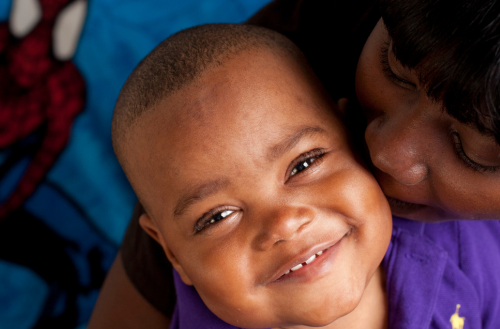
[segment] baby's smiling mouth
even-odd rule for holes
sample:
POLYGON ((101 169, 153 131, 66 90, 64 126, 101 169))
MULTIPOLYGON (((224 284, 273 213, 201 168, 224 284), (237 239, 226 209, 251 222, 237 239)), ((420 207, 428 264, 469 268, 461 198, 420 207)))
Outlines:
POLYGON ((297 271, 299 269, 311 263, 324 252, 330 248, 326 248, 326 249, 320 251, 315 254, 314 254, 308 259, 305 262, 301 263, 298 264, 287 271, 283 276, 288 274, 291 272, 297 271))
POLYGON ((289 261, 287 265, 282 266, 270 279, 266 279, 264 285, 285 281, 291 279, 295 282, 303 280, 309 280, 318 275, 325 270, 325 266, 328 267, 335 257, 336 252, 342 240, 353 232, 353 226, 345 230, 343 235, 333 239, 328 242, 320 244, 315 247, 305 249, 304 252, 295 253, 294 262, 293 260, 289 261))

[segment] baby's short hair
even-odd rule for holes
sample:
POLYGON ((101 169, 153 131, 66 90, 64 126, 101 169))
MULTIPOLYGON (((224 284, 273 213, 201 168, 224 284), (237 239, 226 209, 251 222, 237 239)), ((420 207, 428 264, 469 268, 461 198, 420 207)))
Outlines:
POLYGON ((149 54, 143 59, 130 75, 122 89, 115 108, 112 123, 112 137, 114 150, 124 170, 126 171, 126 161, 123 157, 122 150, 122 144, 130 127, 145 112, 155 107, 160 102, 172 94, 196 80, 204 71, 221 65, 233 55, 245 50, 256 49, 265 49, 283 56, 292 56, 305 63, 305 59, 300 51, 289 39, 278 33, 259 26, 231 24, 209 24, 190 28, 174 34, 161 43, 149 54))

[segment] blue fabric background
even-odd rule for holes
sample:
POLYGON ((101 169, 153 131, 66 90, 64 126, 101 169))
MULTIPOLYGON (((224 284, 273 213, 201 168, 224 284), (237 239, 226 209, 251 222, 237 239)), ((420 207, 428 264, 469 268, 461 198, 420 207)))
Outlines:
MULTIPOLYGON (((40 250, 45 250, 43 241, 58 241, 57 250, 48 248, 40 257, 46 259, 47 268, 43 269, 44 275, 20 262, 16 263, 0 259, 0 328, 7 329, 33 328, 44 317, 68 316, 69 305, 77 311, 70 314, 73 318, 75 325, 60 325, 66 328, 84 328, 96 299, 100 284, 116 253, 131 215, 136 199, 114 156, 110 140, 110 126, 113 107, 120 89, 129 74, 138 62, 161 41, 174 32, 198 24, 214 22, 242 22, 270 0, 185 0, 181 1, 149 0, 89 0, 86 20, 73 61, 85 79, 87 96, 85 109, 74 121, 70 141, 42 183, 24 205, 23 210, 42 224, 44 229, 40 231, 40 250)), ((0 182, 0 201, 5 199, 21 175, 30 159, 23 159, 0 182)), ((12 0, 0 0, 0 21, 8 20, 12 0)), ((0 165, 3 158, 0 151, 0 165)))

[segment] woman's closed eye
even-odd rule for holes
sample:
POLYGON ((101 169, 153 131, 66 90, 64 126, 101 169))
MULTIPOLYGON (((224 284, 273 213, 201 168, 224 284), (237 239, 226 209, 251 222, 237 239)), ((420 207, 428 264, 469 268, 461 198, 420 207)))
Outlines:
POLYGON ((295 176, 297 176, 314 167, 320 164, 320 161, 325 154, 325 149, 315 149, 302 154, 299 157, 292 161, 287 171, 287 175, 286 180, 287 181, 291 179, 295 176))
POLYGON ((385 41, 381 49, 380 57, 380 61, 382 68, 382 70, 388 79, 394 83, 404 88, 414 89, 416 86, 415 84, 397 75, 391 68, 389 62, 389 53, 390 43, 385 41))
POLYGON ((499 170, 500 166, 491 166, 480 164, 470 158, 465 152, 459 133, 455 131, 451 131, 451 135, 454 146, 455 152, 460 160, 468 167, 474 171, 479 172, 495 172, 499 170))

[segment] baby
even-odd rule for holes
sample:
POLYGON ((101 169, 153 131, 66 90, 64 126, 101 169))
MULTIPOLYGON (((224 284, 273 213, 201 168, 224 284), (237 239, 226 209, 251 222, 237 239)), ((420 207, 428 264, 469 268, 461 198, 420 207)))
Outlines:
POLYGON ((185 30, 167 39, 142 61, 129 78, 120 95, 113 118, 112 133, 115 152, 146 213, 140 219, 140 224, 162 247, 176 271, 178 302, 172 328, 217 328, 231 325, 246 328, 308 327, 345 328, 384 328, 387 324, 387 305, 380 266, 391 237, 391 216, 387 202, 376 181, 352 149, 338 109, 321 86, 302 54, 292 42, 277 33, 258 27, 239 25, 206 25, 185 30))

